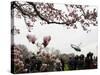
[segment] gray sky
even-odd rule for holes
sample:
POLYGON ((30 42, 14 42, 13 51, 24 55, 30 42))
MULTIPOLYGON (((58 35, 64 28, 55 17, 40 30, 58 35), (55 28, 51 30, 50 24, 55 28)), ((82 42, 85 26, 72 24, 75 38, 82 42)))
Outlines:
MULTIPOLYGON (((31 33, 29 33, 27 29, 24 21, 22 17, 21 19, 15 18, 15 26, 20 29, 20 33, 21 32, 19 35, 15 35, 14 39, 15 44, 24 44, 26 47, 27 45, 27 47, 29 51, 33 51, 36 52, 37 50, 36 46, 32 44, 27 40, 26 35, 28 34, 32 34, 36 36, 37 37, 37 41, 35 41, 41 43, 43 38, 43 36, 51 35, 49 36, 51 36, 51 40, 48 46, 46 47, 51 48, 50 51, 53 48, 60 50, 61 53, 71 53, 80 54, 84 53, 82 54, 86 54, 90 51, 94 53, 96 56, 97 54, 97 44, 98 40, 97 40, 98 38, 97 37, 98 33, 96 32, 98 32, 97 27, 93 27, 93 26, 90 27, 91 31, 92 32, 87 33, 84 31, 83 30, 81 27, 78 27, 78 29, 68 29, 62 25, 53 24, 45 25, 41 26, 39 22, 41 20, 37 20, 39 21, 34 24, 36 25, 33 29, 31 33), (70 44, 80 45, 78 44, 83 43, 80 46, 80 47, 82 50, 80 53, 75 51, 75 50, 70 47, 70 44)), ((78 22, 77 25, 79 25, 78 22)), ((59 7, 58 5, 57 7, 59 7)))

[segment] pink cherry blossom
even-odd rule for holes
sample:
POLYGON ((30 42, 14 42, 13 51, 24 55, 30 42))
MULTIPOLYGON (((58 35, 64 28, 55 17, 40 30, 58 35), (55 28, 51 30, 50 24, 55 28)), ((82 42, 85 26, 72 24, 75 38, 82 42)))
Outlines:
POLYGON ((51 36, 45 36, 43 39, 43 44, 45 48, 49 43, 51 39, 51 36))
POLYGON ((35 43, 36 39, 35 35, 27 35, 27 38, 29 41, 30 42, 33 44, 35 43))

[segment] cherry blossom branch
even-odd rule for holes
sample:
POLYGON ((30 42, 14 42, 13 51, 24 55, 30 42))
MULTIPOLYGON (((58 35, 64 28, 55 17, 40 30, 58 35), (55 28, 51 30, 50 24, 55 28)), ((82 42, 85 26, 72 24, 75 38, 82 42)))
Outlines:
MULTIPOLYGON (((77 28, 76 26, 76 22, 80 22, 83 29, 83 30, 87 30, 88 29, 84 26, 88 25, 90 25, 89 26, 93 24, 95 27, 96 25, 95 20, 96 22, 97 12, 95 10, 91 12, 90 11, 86 11, 86 13, 84 7, 81 5, 66 5, 65 3, 66 8, 69 7, 70 7, 74 10, 70 11, 72 12, 68 11, 68 13, 66 13, 64 12, 63 14, 62 10, 61 10, 54 8, 53 4, 51 4, 51 5, 47 3, 45 4, 41 3, 43 4, 39 3, 27 2, 24 4, 22 4, 16 1, 15 0, 12 4, 11 10, 13 10, 15 8, 20 12, 23 17, 25 22, 28 27, 32 26, 30 25, 26 22, 27 17, 28 18, 31 20, 33 18, 37 21, 36 19, 37 17, 40 18, 40 19, 48 24, 59 24, 69 26, 71 27, 74 26, 73 29, 74 27, 77 28), (81 15, 79 15, 76 11, 77 9, 81 10, 78 12, 81 12, 81 15), (30 11, 29 9, 31 6, 32 10, 33 10, 35 11, 30 11), (26 6, 27 4, 28 8, 24 8, 22 7, 26 6), (88 24, 86 22, 89 20, 88 24), (71 18, 71 19, 69 18, 70 16, 71 18), (38 6, 40 7, 37 7, 38 6)), ((35 22, 34 20, 33 22, 35 22)))

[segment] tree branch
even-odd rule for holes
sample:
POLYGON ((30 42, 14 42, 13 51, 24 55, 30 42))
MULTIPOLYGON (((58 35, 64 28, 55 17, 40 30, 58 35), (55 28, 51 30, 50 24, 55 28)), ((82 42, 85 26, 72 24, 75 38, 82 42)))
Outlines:
MULTIPOLYGON (((45 21, 49 24, 53 23, 56 24, 68 24, 67 22, 51 22, 46 19, 45 18, 41 16, 40 12, 37 10, 36 6, 37 5, 31 2, 26 2, 33 6, 34 9, 36 13, 39 18, 45 21)), ((72 23, 69 23, 69 25, 70 24, 72 23)))
POLYGON ((28 16, 29 18, 31 13, 31 16, 38 16, 35 14, 24 11, 23 10, 21 7, 22 6, 20 6, 14 1, 12 6, 13 8, 11 9, 17 8, 17 10, 19 10, 22 14, 28 16))

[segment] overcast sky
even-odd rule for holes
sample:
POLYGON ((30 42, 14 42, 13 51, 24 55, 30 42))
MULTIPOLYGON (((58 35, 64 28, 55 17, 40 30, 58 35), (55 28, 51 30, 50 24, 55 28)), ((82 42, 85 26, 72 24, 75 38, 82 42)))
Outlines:
MULTIPOLYGON (((77 28, 79 29, 68 29, 62 25, 53 24, 45 25, 41 26, 39 22, 39 19, 37 23, 34 24, 38 26, 35 26, 32 31, 33 32, 28 32, 28 30, 27 29, 24 21, 22 17, 21 19, 15 18, 15 26, 20 29, 20 31, 21 33, 17 35, 15 35, 14 40, 15 44, 23 44, 27 47, 29 51, 33 51, 36 52, 37 50, 37 48, 27 40, 26 35, 28 34, 32 34, 36 36, 37 37, 37 41, 35 42, 39 42, 41 43, 44 35, 45 36, 49 35, 51 36, 51 40, 48 46, 47 47, 52 49, 53 48, 60 50, 61 53, 68 53, 66 54, 70 53, 81 54, 85 54, 85 55, 89 52, 91 51, 92 52, 96 55, 97 55, 97 41, 98 43, 97 37, 98 33, 96 32, 98 32, 97 27, 93 27, 92 25, 91 30, 89 33, 85 33, 87 32, 83 31, 81 27, 77 28), (70 47, 70 43, 71 44, 79 45, 81 43, 80 47, 82 50, 81 52, 77 52, 73 49, 70 47)), ((78 26, 78 23, 77 24, 78 26)))

